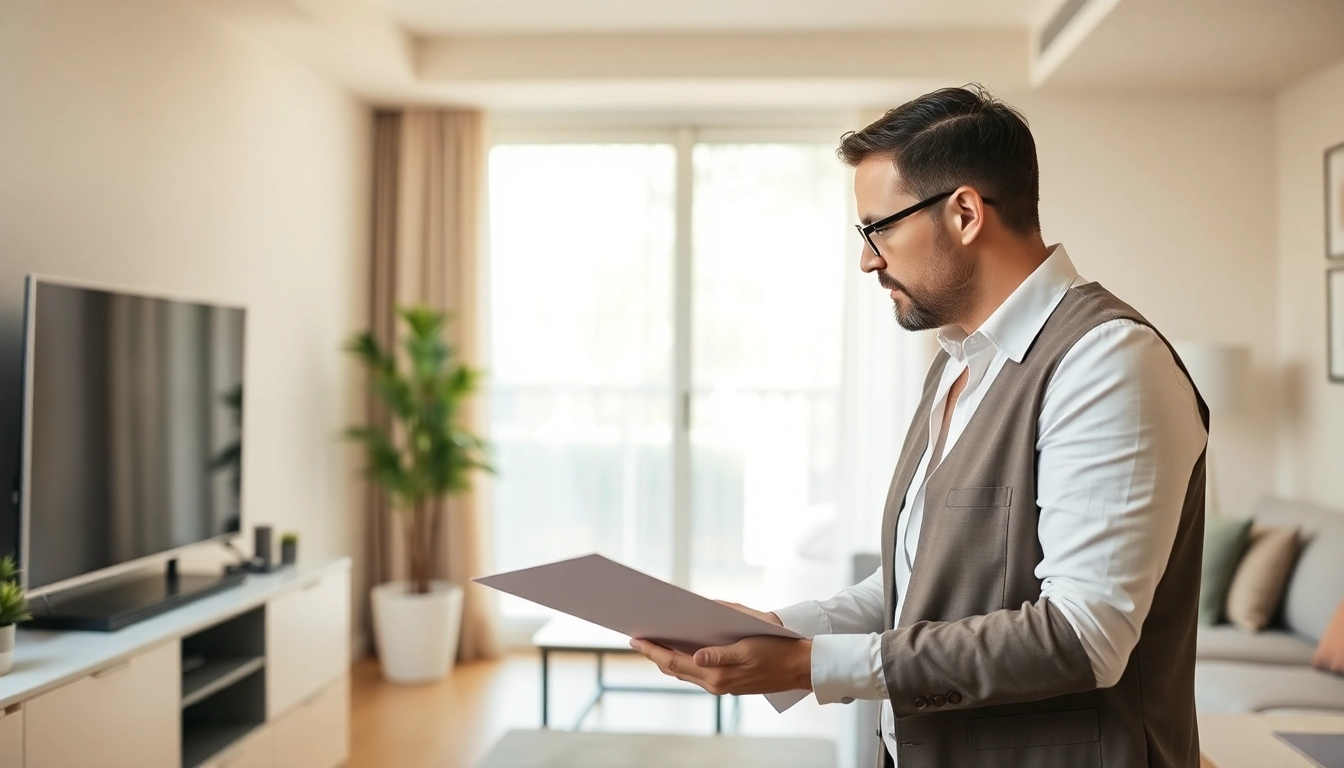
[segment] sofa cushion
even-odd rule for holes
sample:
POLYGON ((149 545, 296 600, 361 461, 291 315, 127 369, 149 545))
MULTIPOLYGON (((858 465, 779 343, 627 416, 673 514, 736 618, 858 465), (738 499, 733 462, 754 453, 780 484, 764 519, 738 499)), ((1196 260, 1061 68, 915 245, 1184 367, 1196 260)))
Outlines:
POLYGON ((1282 615, 1286 627, 1317 642, 1322 637, 1334 611, 1344 597, 1344 511, 1270 496, 1259 501, 1253 516, 1258 523, 1279 526, 1296 526, 1300 528, 1301 549, 1284 595, 1282 615))
POLYGON ((1230 584, 1246 545, 1251 523, 1251 519, 1237 519, 1210 514, 1205 520, 1205 535, 1198 612, 1199 624, 1214 625, 1221 621, 1230 584))
POLYGON ((1199 626, 1197 638, 1197 657, 1198 661, 1213 660, 1242 661, 1273 664, 1310 665, 1316 647, 1311 641, 1287 631, 1279 630, 1269 630, 1258 633, 1249 633, 1231 625, 1199 626))
POLYGON ((1209 660, 1198 662, 1195 671, 1195 696, 1197 710, 1201 712, 1255 712, 1272 709, 1344 710, 1344 677, 1316 670, 1306 666, 1209 660))
POLYGON ((1312 665, 1320 670, 1344 675, 1344 601, 1341 601, 1320 641, 1312 661, 1312 665))
POLYGON ((1249 631, 1257 632, 1267 627, 1278 613, 1283 594, 1299 550, 1299 536, 1297 527, 1280 527, 1257 524, 1251 528, 1247 548, 1235 572, 1227 595, 1226 616, 1231 623, 1249 631))

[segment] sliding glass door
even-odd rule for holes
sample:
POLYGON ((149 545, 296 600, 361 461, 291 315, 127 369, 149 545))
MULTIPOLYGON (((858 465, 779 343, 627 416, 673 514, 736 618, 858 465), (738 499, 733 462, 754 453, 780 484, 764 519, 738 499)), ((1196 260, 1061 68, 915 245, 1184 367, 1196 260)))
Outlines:
MULTIPOLYGON (((496 566, 502 571, 596 551, 647 572, 721 598, 766 603, 826 528, 837 504, 838 404, 848 176, 827 142, 722 141, 685 129, 640 141, 502 141, 491 151, 489 249, 489 429, 499 473, 491 482, 496 566)), ((522 601, 505 600, 506 616, 525 617, 539 609, 522 601)))
POLYGON ((834 519, 838 489, 839 401, 847 178, 830 144, 702 143, 694 147, 691 394, 692 516, 690 587, 695 591, 753 605, 770 605, 788 591, 785 582, 797 574, 808 547, 834 519))

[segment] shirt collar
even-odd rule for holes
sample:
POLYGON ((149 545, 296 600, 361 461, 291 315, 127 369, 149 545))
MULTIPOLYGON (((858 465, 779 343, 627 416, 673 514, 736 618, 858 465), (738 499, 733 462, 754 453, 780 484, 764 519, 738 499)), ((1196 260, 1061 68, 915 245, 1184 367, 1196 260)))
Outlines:
MULTIPOLYGON (((1030 346, 1066 292, 1079 281, 1079 276, 1063 245, 1058 244, 1051 247, 1047 259, 1023 281, 972 336, 981 335, 996 349, 1003 352, 1016 363, 1021 362, 1030 346)), ((949 324, 938 331, 938 342, 954 359, 962 360, 964 356, 964 345, 969 338, 959 326, 949 324)))

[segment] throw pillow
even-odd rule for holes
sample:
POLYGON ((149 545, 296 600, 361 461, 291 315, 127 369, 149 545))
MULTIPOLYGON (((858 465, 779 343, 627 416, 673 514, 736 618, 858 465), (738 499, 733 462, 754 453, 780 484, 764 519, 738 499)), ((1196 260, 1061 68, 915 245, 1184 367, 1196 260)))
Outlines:
POLYGON ((1344 675, 1344 601, 1341 601, 1319 643, 1313 659, 1313 666, 1318 669, 1344 675))
POLYGON ((1206 524, 1202 566, 1202 579, 1199 597, 1198 616, 1200 624, 1211 625, 1221 622, 1230 584, 1246 546, 1251 524, 1251 519, 1237 519, 1219 516, 1208 516, 1206 524))
POLYGON ((1243 630, 1257 632, 1265 628, 1275 616, 1298 551, 1298 529, 1253 525, 1250 531, 1248 545, 1232 579, 1227 598, 1226 611, 1229 621, 1243 630))

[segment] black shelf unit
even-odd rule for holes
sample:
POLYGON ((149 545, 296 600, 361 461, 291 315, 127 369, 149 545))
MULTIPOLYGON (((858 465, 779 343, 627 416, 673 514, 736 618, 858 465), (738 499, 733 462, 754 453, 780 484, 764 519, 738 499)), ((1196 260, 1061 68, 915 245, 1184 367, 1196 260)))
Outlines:
POLYGON ((182 686, 182 768, 196 768, 217 756, 265 723, 265 609, 260 607, 214 625, 182 640, 183 669, 182 686))

